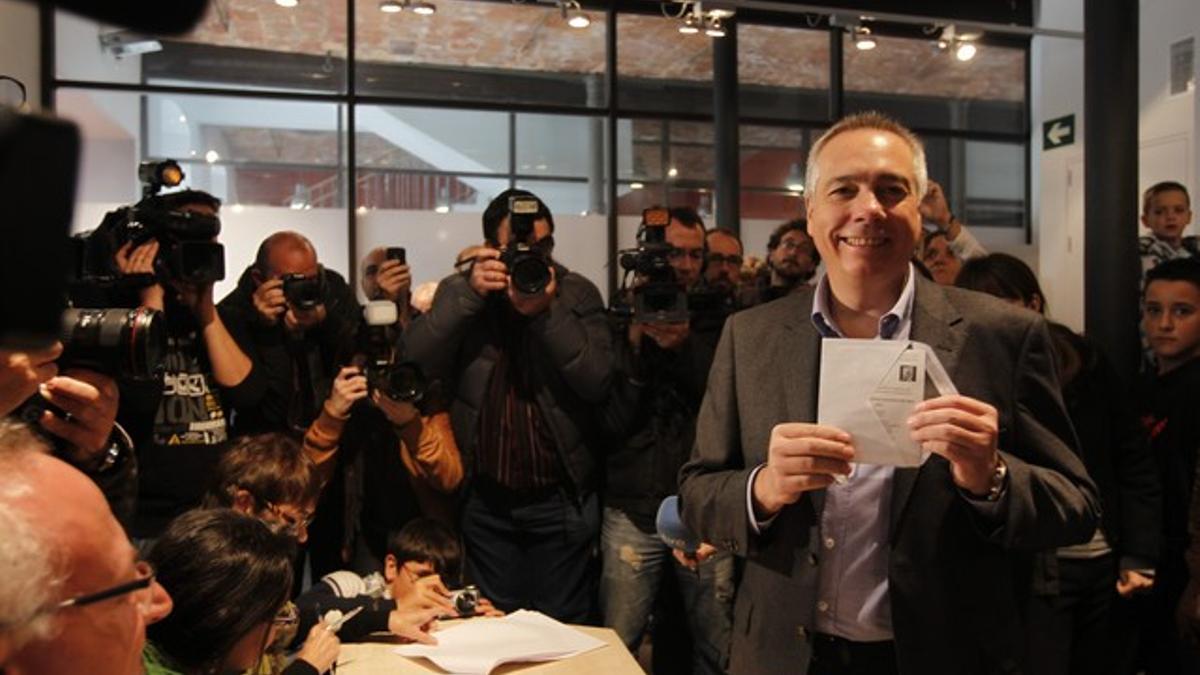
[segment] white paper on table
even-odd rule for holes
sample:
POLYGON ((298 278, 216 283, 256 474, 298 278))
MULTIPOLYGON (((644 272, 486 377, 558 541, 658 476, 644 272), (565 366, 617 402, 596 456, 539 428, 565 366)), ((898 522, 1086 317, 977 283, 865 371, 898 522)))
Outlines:
POLYGON ((503 663, 559 660, 605 646, 605 642, 535 611, 521 610, 500 618, 476 618, 436 633, 437 645, 407 645, 396 648, 395 653, 408 657, 425 657, 447 672, 484 675, 503 663))
POLYGON ((857 463, 909 467, 920 466, 929 455, 911 437, 906 422, 917 403, 924 400, 927 375, 940 395, 958 393, 935 353, 927 344, 908 340, 874 340, 829 338, 822 340, 818 404, 818 423, 839 428, 853 435, 857 463))

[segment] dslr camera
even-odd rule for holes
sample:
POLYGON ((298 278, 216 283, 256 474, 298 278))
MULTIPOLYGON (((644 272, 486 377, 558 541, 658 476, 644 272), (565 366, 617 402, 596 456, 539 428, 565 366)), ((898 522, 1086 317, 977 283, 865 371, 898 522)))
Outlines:
POLYGON ((480 597, 480 593, 476 585, 468 585, 463 588, 451 592, 450 599, 459 616, 473 616, 477 613, 480 597))
POLYGON ((638 248, 619 251, 619 263, 626 272, 621 291, 611 310, 614 315, 620 318, 630 318, 638 322, 681 322, 689 319, 688 293, 682 283, 678 280, 670 261, 671 245, 666 242, 666 230, 670 222, 670 210, 663 208, 650 208, 644 210, 638 233, 638 248), (626 302, 628 283, 631 273, 638 280, 632 291, 632 304, 626 302))
POLYGON ((282 276, 282 289, 287 303, 296 310, 306 311, 323 304, 326 291, 326 279, 324 268, 320 267, 316 275, 312 277, 308 277, 303 274, 295 273, 282 276))
POLYGON ((534 223, 538 216, 540 200, 533 197, 514 196, 509 198, 509 212, 510 234, 509 240, 499 259, 506 265, 513 285, 518 292, 527 295, 535 295, 543 293, 551 279, 551 262, 544 245, 535 242, 534 223))
POLYGON ((98 228, 81 236, 82 249, 76 273, 77 278, 85 282, 112 280, 119 275, 112 260, 116 251, 129 242, 134 248, 152 239, 159 241, 160 248, 154 262, 154 278, 139 280, 145 285, 165 280, 198 285, 210 284, 225 278, 224 247, 212 240, 221 232, 220 220, 215 216, 172 209, 159 193, 165 187, 176 187, 183 181, 184 173, 176 162, 169 160, 146 160, 139 165, 138 175, 143 184, 143 199, 136 204, 119 208, 107 214, 98 228))
POLYGON ((369 390, 377 390, 394 400, 418 405, 425 399, 428 388, 426 379, 418 365, 412 362, 398 362, 388 328, 396 324, 398 317, 395 303, 386 300, 368 302, 363 311, 366 327, 361 351, 366 357, 360 357, 359 363, 367 379, 369 390))

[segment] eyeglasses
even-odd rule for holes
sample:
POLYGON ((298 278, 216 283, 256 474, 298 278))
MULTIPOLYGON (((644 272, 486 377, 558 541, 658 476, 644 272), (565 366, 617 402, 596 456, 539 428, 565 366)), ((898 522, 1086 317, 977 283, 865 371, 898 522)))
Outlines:
MULTIPOLYGON (((31 622, 40 616, 72 608, 84 607, 122 596, 144 591, 152 585, 155 579, 155 571, 150 563, 140 560, 135 563, 136 579, 95 592, 72 597, 41 609, 23 620, 8 624, 0 623, 0 628, 9 629, 31 622)), ((142 593, 138 598, 140 609, 144 612, 148 611, 153 601, 151 593, 142 593)))
POLYGON ((708 264, 713 265, 728 264, 732 266, 741 267, 743 260, 742 256, 736 254, 724 255, 716 253, 711 253, 708 257, 708 264))
MULTIPOLYGON (((54 612, 72 607, 80 607, 101 602, 116 597, 147 589, 155 580, 155 571, 149 562, 139 560, 135 564, 135 570, 138 576, 135 580, 127 582, 93 593, 73 597, 58 603, 54 608, 54 612)), ((149 602, 149 593, 144 601, 149 602)))
POLYGON ((695 261, 702 261, 704 258, 704 249, 684 249, 677 247, 673 247, 668 254, 668 258, 671 260, 678 260, 686 256, 695 261))
POLYGON ((278 530, 283 533, 293 537, 298 537, 302 531, 306 531, 313 521, 315 517, 315 513, 302 513, 302 517, 298 518, 282 510, 282 508, 270 501, 264 500, 266 508, 282 522, 282 525, 278 526, 278 530))

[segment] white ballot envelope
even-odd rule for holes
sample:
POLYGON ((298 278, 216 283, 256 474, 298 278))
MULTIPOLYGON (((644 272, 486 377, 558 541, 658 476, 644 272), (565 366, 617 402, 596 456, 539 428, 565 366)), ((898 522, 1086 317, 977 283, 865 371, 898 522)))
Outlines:
POLYGON ((927 378, 940 395, 953 394, 957 391, 934 351, 926 344, 909 340, 828 339, 822 339, 817 422, 839 428, 852 435, 856 452, 855 463, 913 467, 921 465, 929 455, 911 438, 907 422, 916 404, 925 399, 927 378))

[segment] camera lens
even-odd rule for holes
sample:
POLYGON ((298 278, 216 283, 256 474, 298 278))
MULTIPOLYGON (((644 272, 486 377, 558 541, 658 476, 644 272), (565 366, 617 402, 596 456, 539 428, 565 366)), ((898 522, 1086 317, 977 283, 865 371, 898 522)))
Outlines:
POLYGON ((116 376, 134 379, 147 379, 155 377, 160 372, 166 337, 160 313, 144 308, 132 309, 85 309, 71 308, 63 312, 61 340, 65 348, 61 362, 64 367, 81 367, 116 376))
POLYGON ((534 295, 542 293, 550 282, 550 267, 540 255, 530 252, 519 252, 514 258, 510 267, 510 274, 514 287, 520 292, 527 295, 534 295))
POLYGON ((390 371, 388 375, 385 393, 391 398, 395 400, 413 403, 423 398, 426 389, 424 377, 420 370, 415 364, 407 363, 390 366, 390 371))

